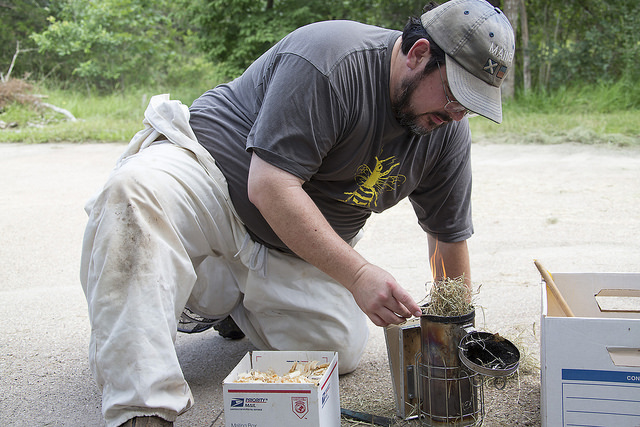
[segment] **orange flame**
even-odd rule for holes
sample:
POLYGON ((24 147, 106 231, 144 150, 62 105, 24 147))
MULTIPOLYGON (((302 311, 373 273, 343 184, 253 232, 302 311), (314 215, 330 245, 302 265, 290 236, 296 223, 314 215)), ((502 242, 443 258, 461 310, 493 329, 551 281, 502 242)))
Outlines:
POLYGON ((438 240, 436 239, 435 247, 433 254, 430 259, 430 266, 433 277, 434 282, 438 281, 438 270, 437 272, 438 261, 439 261, 442 273, 442 276, 440 280, 444 280, 447 276, 443 258, 439 252, 438 247, 438 240))

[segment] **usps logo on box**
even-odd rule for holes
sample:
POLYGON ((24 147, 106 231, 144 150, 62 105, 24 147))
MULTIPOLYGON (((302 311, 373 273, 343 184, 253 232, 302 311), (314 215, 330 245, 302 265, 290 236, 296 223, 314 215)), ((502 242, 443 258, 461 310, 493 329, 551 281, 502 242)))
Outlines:
POLYGON ((265 397, 235 397, 231 399, 230 406, 230 410, 237 410, 262 411, 265 406, 269 401, 269 399, 265 397))

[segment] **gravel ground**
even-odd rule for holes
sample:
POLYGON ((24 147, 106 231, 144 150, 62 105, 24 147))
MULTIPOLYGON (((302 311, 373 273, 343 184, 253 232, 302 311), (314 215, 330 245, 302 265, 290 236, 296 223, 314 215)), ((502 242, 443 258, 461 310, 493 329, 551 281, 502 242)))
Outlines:
MULTIPOLYGON (((594 146, 566 145, 490 145, 481 143, 473 145, 475 235, 469 241, 472 263, 472 278, 478 287, 476 327, 503 335, 516 343, 523 354, 521 370, 509 380, 502 391, 486 384, 484 426, 540 425, 539 336, 541 278, 532 261, 538 258, 551 272, 638 272, 640 261, 640 150, 594 146)), ((80 245, 86 218, 82 208, 86 199, 101 186, 124 146, 120 144, 0 144, 0 231, 3 241, 0 251, 0 408, 3 426, 101 426, 100 398, 87 365, 87 350, 89 329, 85 302, 78 279, 80 245)), ((223 425, 221 381, 251 346, 246 340, 227 342, 212 331, 192 336, 180 335, 177 344, 178 355, 197 402, 195 407, 178 419, 177 426, 202 427, 223 425)), ((388 269, 418 300, 426 296, 425 284, 429 276, 426 241, 407 202, 372 219, 358 249, 370 260, 388 269)), ((371 325, 371 337, 359 370, 340 378, 341 405, 350 409, 393 418, 395 409, 383 330, 371 325)), ((397 420, 397 425, 413 425, 417 422, 397 420)), ((356 425, 353 421, 343 420, 343 425, 356 425)))

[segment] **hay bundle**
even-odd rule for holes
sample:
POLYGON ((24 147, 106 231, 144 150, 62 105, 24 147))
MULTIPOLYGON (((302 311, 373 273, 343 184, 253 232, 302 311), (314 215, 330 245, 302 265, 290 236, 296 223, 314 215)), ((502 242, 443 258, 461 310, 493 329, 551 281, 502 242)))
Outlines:
POLYGON ((433 282, 428 295, 429 297, 425 310, 425 314, 437 316, 448 317, 463 316, 473 311, 474 307, 472 299, 472 290, 466 285, 464 275, 456 278, 452 278, 446 277, 441 280, 433 282))

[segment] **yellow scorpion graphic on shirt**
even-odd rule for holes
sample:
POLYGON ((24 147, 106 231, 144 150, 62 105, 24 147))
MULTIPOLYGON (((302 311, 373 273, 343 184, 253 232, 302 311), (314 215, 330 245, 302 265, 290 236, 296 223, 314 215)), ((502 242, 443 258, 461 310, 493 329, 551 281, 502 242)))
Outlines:
POLYGON ((377 204, 378 195, 384 191, 391 191, 398 185, 404 183, 407 178, 403 175, 391 175, 392 170, 397 167, 400 163, 394 163, 396 157, 394 156, 381 160, 376 156, 376 163, 372 171, 365 163, 358 167, 355 179, 359 186, 357 190, 353 192, 344 192, 349 197, 343 201, 348 203, 360 206, 376 206, 377 204))

